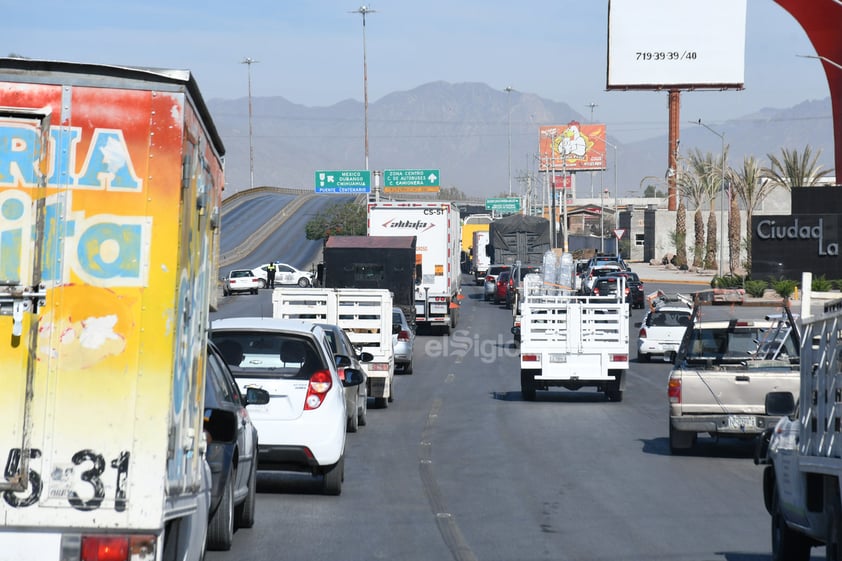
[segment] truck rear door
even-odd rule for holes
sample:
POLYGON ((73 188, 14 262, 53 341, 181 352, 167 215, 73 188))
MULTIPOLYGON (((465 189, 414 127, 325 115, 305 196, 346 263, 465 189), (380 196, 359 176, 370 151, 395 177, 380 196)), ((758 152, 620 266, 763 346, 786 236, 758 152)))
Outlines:
POLYGON ((38 502, 41 486, 40 477, 29 469, 29 461, 38 457, 41 452, 33 447, 31 430, 33 421, 32 402, 36 384, 36 347, 38 340, 38 308, 44 303, 45 295, 41 282, 45 241, 47 155, 50 115, 22 111, 6 112, 0 110, 0 227, 0 328, 0 370, 3 376, 3 390, 0 402, 0 455, 5 464, 4 479, 0 484, 3 491, 6 503, 14 509, 29 506, 38 502))

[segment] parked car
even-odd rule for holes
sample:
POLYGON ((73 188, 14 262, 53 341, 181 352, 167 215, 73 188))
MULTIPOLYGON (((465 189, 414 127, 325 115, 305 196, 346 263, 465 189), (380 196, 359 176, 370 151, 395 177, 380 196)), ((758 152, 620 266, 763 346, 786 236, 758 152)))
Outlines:
POLYGON ((266 405, 269 401, 269 394, 264 390, 253 388, 242 394, 220 352, 213 343, 208 342, 204 405, 204 427, 207 443, 206 459, 210 468, 212 485, 207 538, 207 548, 213 550, 230 550, 235 529, 253 527, 255 520, 258 433, 250 418, 246 407, 250 405, 266 405))
POLYGON ((258 279, 251 270, 245 269, 236 269, 229 271, 228 276, 223 279, 223 294, 227 296, 235 293, 246 292, 257 295, 260 284, 258 279))
POLYGON ((619 276, 624 278, 627 287, 626 296, 626 301, 633 308, 644 309, 646 298, 644 292, 644 283, 635 272, 629 271, 625 271, 621 273, 613 273, 608 276, 619 276))
MULTIPOLYGON (((275 285, 296 285, 300 287, 310 287, 313 283, 314 273, 309 272, 298 269, 289 264, 275 261, 276 268, 275 281, 275 285)), ((267 288, 267 272, 268 262, 251 270, 254 275, 258 278, 260 284, 260 288, 267 288)))
POLYGON ((405 374, 413 374, 413 351, 415 334, 410 325, 403 310, 398 307, 393 307, 392 315, 393 333, 393 348, 395 365, 396 369, 405 374))
POLYGON ((501 271, 507 270, 511 267, 509 265, 493 264, 489 266, 489 268, 485 277, 484 288, 484 300, 486 301, 493 300, 496 292, 497 282, 497 277, 501 271))
POLYGON ((524 278, 527 274, 536 274, 541 272, 541 267, 535 266, 516 264, 510 271, 506 292, 505 307, 511 309, 513 305, 517 292, 520 288, 524 278))
MULTIPOLYGON (((336 324, 318 324, 324 329, 336 359, 336 365, 340 379, 344 380, 346 367, 357 369, 364 373, 361 362, 368 362, 373 359, 373 355, 367 351, 359 352, 350 341, 346 332, 336 324), (351 361, 346 361, 343 357, 349 357, 351 361)), ((366 378, 365 373, 363 383, 358 385, 345 387, 347 422, 347 432, 356 433, 359 426, 365 426, 367 422, 367 402, 368 398, 366 378)))
POLYGON ((356 368, 345 367, 345 380, 340 379, 336 365, 338 355, 334 355, 324 329, 313 322, 265 317, 232 317, 212 321, 210 335, 227 357, 226 348, 240 346, 239 362, 235 365, 228 361, 234 376, 241 388, 255 387, 267 390, 271 397, 269 404, 252 408, 250 415, 260 435, 258 450, 258 468, 262 470, 308 472, 315 476, 322 476, 322 492, 331 495, 340 495, 343 481, 347 418, 344 387, 361 385, 365 374, 356 368))
POLYGON ((493 301, 496 305, 506 300, 506 293, 511 270, 507 269, 502 271, 501 271, 496 280, 496 288, 493 301))
POLYGON ((677 352, 685 332, 691 321, 691 308, 689 304, 677 298, 657 303, 647 312, 641 322, 634 325, 640 328, 638 339, 638 350, 637 354, 639 362, 648 362, 652 355, 662 355, 667 362, 677 352))

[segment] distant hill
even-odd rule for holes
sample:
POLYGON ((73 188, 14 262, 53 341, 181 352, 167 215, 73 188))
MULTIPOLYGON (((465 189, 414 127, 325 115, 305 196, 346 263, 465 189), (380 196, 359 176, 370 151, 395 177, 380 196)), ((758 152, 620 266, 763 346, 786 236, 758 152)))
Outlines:
MULTIPOLYGON (((538 127, 575 121, 587 122, 587 118, 566 104, 519 92, 505 93, 485 84, 432 82, 407 91, 393 93, 369 104, 369 169, 441 169, 442 187, 456 187, 469 195, 481 198, 508 192, 508 157, 509 123, 506 112, 511 108, 511 141, 513 192, 521 192, 517 177, 537 163, 525 161, 525 154, 537 154, 538 127)), ((254 159, 254 185, 314 189, 314 170, 365 169, 363 103, 349 99, 328 107, 310 107, 292 103, 281 97, 256 97, 252 99, 254 159)), ((782 147, 803 149, 807 144, 822 152, 820 163, 827 168, 834 167, 830 98, 802 103, 788 109, 763 109, 719 126, 729 147, 729 165, 739 166, 745 155, 754 155, 764 163, 768 153, 779 154, 782 147)), ((230 100, 214 99, 206 101, 226 147, 226 180, 230 194, 250 185, 248 98, 230 100)), ((667 137, 660 137, 624 144, 609 135, 609 142, 617 146, 619 183, 622 195, 638 189, 645 176, 663 177, 666 170, 667 137)), ((680 151, 695 147, 718 154, 721 149, 721 139, 700 127, 682 126, 680 151)), ((610 150, 604 183, 613 185, 613 149, 610 150)), ((579 178, 579 196, 590 196, 591 178, 579 178)))

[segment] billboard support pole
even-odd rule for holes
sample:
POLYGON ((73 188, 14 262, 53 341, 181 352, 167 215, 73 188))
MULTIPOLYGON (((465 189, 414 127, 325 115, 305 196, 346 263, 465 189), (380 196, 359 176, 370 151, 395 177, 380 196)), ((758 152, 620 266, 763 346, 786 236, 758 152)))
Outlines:
MULTIPOLYGON (((669 90, 669 115, 668 162, 668 169, 673 170, 678 170, 677 153, 679 138, 680 90, 669 90)), ((668 174, 668 211, 677 211, 677 196, 676 173, 668 174)))

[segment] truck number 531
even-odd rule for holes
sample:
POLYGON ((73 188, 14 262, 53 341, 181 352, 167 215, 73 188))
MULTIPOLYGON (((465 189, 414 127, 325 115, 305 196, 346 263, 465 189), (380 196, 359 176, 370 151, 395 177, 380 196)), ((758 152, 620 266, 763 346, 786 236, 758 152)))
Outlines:
MULTIPOLYGON (((90 511, 99 508, 105 498, 105 484, 103 480, 106 470, 106 461, 104 456, 88 449, 75 452, 70 460, 75 467, 86 463, 90 466, 79 474, 80 485, 88 486, 89 490, 85 494, 90 497, 85 499, 75 490, 71 489, 66 494, 67 501, 73 508, 83 511, 90 511)), ((29 485, 25 496, 18 492, 7 490, 3 492, 3 499, 10 507, 23 508, 38 503, 43 489, 43 477, 36 471, 29 467, 28 472, 29 485)), ((110 467, 116 470, 115 495, 115 510, 121 512, 126 509, 126 487, 130 453, 124 450, 110 462, 110 467)), ((19 472, 23 451, 19 448, 14 448, 9 451, 4 471, 5 478, 8 482, 19 472)), ((29 459, 33 460, 43 456, 39 449, 32 448, 28 450, 29 459)))

